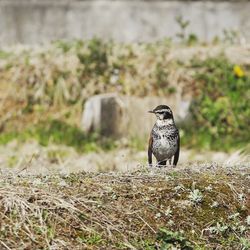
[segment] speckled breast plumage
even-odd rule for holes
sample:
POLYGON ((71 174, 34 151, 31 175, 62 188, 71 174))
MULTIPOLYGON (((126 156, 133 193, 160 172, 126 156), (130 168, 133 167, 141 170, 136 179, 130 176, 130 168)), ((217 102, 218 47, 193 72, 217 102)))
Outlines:
POLYGON ((161 126, 157 126, 157 124, 155 124, 152 130, 152 135, 153 139, 152 150, 153 154, 159 162, 160 161, 164 161, 172 158, 176 152, 178 147, 178 137, 179 135, 178 130, 174 124, 161 126))

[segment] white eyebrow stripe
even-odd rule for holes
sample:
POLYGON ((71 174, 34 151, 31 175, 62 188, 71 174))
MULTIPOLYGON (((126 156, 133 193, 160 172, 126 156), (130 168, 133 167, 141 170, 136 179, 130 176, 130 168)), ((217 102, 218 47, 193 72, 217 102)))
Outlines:
POLYGON ((171 112, 170 109, 163 109, 155 111, 156 113, 163 112, 167 112, 165 111, 170 112, 171 112))

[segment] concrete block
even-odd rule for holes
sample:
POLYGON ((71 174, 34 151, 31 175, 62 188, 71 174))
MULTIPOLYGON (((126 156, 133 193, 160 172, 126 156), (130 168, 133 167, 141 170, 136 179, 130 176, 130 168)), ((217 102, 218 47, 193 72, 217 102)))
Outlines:
POLYGON ((188 111, 190 102, 189 100, 184 101, 184 100, 179 101, 179 98, 176 96, 164 98, 160 97, 143 97, 121 96, 111 93, 109 94, 102 94, 91 97, 85 102, 83 113, 81 126, 85 132, 97 132, 104 136, 121 137, 131 138, 132 137, 140 138, 144 139, 148 137, 156 118, 153 114, 148 113, 148 111, 161 104, 166 104, 173 110, 176 123, 178 124, 188 119, 189 115, 188 111))
POLYGON ((91 97, 87 100, 85 104, 82 118, 82 122, 81 126, 85 132, 95 132, 99 133, 104 136, 112 136, 117 137, 121 136, 124 129, 123 128, 122 124, 124 112, 124 104, 118 95, 110 93, 112 94, 104 94, 98 95, 91 97))

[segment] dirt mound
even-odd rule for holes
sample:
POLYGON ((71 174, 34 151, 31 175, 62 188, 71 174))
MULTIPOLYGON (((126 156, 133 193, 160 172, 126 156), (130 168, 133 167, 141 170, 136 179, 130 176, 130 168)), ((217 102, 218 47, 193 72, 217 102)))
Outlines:
POLYGON ((222 168, 212 165, 199 167, 200 171, 191 171, 188 166, 183 170, 142 169, 124 174, 118 173, 96 174, 79 173, 62 176, 57 175, 51 176, 1 176, 0 187, 0 213, 1 225, 0 244, 7 249, 129 249, 170 249, 174 247, 178 249, 247 249, 249 233, 250 216, 249 181, 249 168, 242 166, 238 168, 222 168))

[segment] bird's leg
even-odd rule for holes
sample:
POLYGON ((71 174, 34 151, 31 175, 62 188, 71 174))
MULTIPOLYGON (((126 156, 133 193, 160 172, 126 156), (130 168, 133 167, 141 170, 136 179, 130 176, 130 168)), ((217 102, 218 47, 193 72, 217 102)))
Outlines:
POLYGON ((172 161, 171 163, 172 159, 170 157, 169 161, 169 165, 172 165, 172 161))
POLYGON ((157 165, 157 166, 161 168, 161 167, 165 167, 166 165, 166 161, 159 161, 157 165))

